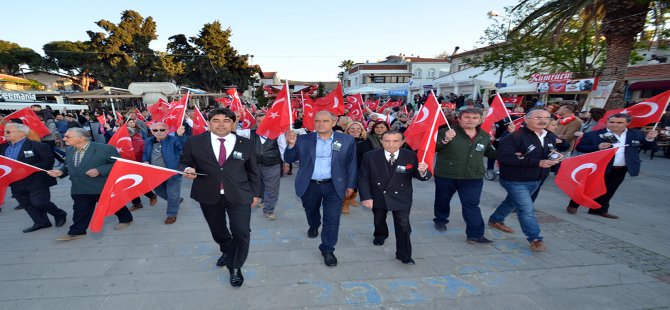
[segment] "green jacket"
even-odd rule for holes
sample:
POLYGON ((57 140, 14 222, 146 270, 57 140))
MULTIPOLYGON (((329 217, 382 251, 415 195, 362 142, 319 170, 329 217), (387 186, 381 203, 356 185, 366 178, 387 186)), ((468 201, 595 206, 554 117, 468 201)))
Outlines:
POLYGON ((71 182, 71 194, 88 194, 97 195, 101 194, 102 190, 111 171, 113 165, 116 160, 111 158, 112 156, 116 157, 120 157, 115 147, 105 144, 91 142, 82 159, 78 167, 74 167, 74 148, 70 146, 66 150, 66 158, 65 165, 59 169, 65 173, 60 177, 62 178, 69 175, 71 182), (93 178, 86 175, 87 171, 94 168, 97 169, 101 175, 93 178))
POLYGON ((462 128, 458 127, 452 127, 456 131, 456 135, 451 141, 446 144, 441 143, 448 128, 443 128, 438 131, 436 150, 436 165, 434 171, 434 176, 443 178, 462 179, 479 179, 483 178, 485 171, 483 157, 495 158, 497 152, 491 143, 489 134, 479 128, 476 135, 472 141, 462 128))

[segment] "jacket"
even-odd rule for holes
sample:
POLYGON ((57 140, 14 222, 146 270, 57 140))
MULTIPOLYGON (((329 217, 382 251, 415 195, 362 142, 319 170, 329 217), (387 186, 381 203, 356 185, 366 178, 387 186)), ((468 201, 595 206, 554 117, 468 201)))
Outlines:
POLYGON ((518 130, 505 136, 501 139, 497 153, 497 159, 500 164, 500 178, 505 180, 525 182, 532 181, 540 181, 546 177, 549 169, 539 167, 540 161, 547 159, 549 154, 556 144, 556 135, 548 131, 544 139, 544 147, 536 133, 525 127, 523 127, 518 130))
POLYGON ((441 142, 444 138, 448 128, 443 128, 438 131, 436 150, 436 163, 434 171, 436 177, 459 179, 480 179, 484 177, 485 169, 483 162, 483 157, 495 158, 496 151, 492 144, 490 135, 481 129, 477 127, 477 133, 472 141, 462 128, 458 127, 453 127, 456 132, 456 136, 446 145, 441 142))
MULTIPOLYGON (((625 142, 626 146, 624 152, 625 161, 629 175, 633 177, 638 175, 641 167, 641 160, 639 156, 640 149, 648 150, 656 147, 656 141, 646 141, 644 135, 641 131, 632 129, 627 129, 625 142)), ((608 131, 606 128, 589 132, 585 134, 577 145, 576 150, 580 152, 587 153, 594 152, 599 150, 598 145, 603 142, 604 142, 600 135, 608 131)), ((610 172, 612 168, 614 158, 607 166, 606 173, 610 172)))

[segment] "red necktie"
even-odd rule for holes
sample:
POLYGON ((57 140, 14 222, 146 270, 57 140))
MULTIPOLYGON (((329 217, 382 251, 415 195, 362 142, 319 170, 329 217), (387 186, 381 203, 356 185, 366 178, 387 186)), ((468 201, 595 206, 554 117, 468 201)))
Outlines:
MULTIPOLYGON (((220 144, 219 155, 218 162, 220 166, 223 166, 226 160, 226 152, 225 143, 224 145, 225 139, 223 138, 219 138, 220 144)), ((220 187, 221 190, 225 189, 224 188, 223 182, 221 182, 220 187)))

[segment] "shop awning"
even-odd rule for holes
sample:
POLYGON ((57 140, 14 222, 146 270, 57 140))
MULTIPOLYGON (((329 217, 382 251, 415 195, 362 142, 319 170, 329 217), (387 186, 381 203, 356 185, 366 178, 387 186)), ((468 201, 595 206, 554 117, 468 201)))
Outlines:
POLYGON ((59 110, 59 111, 64 109, 71 110, 88 110, 88 105, 68 104, 61 104, 46 102, 0 102, 0 110, 19 110, 32 105, 36 104, 40 104, 44 109, 46 105, 49 105, 54 111, 59 110))

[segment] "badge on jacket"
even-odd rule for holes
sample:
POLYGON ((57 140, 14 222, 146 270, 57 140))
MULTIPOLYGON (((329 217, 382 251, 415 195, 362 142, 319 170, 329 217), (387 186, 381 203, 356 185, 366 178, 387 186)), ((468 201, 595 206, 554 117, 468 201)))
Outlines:
POLYGON ((630 145, 634 147, 636 147, 640 146, 641 142, 638 140, 631 140, 631 141, 630 145))
POLYGON ((403 173, 403 174, 408 172, 408 171, 412 169, 412 165, 410 164, 408 164, 404 166, 398 165, 396 168, 396 173, 403 173))
POLYGON ((232 154, 233 159, 242 160, 243 160, 243 154, 240 152, 236 151, 235 150, 232 154))
POLYGON ((479 143, 478 142, 475 148, 475 151, 480 152, 484 150, 485 148, 485 146, 483 144, 479 143))
POLYGON ((28 150, 23 152, 24 153, 24 157, 29 158, 29 157, 33 157, 34 155, 33 151, 32 150, 28 150))
POLYGON ((333 142, 332 146, 332 150, 336 151, 340 151, 340 150, 342 146, 342 144, 338 141, 334 141, 336 142, 333 142))

